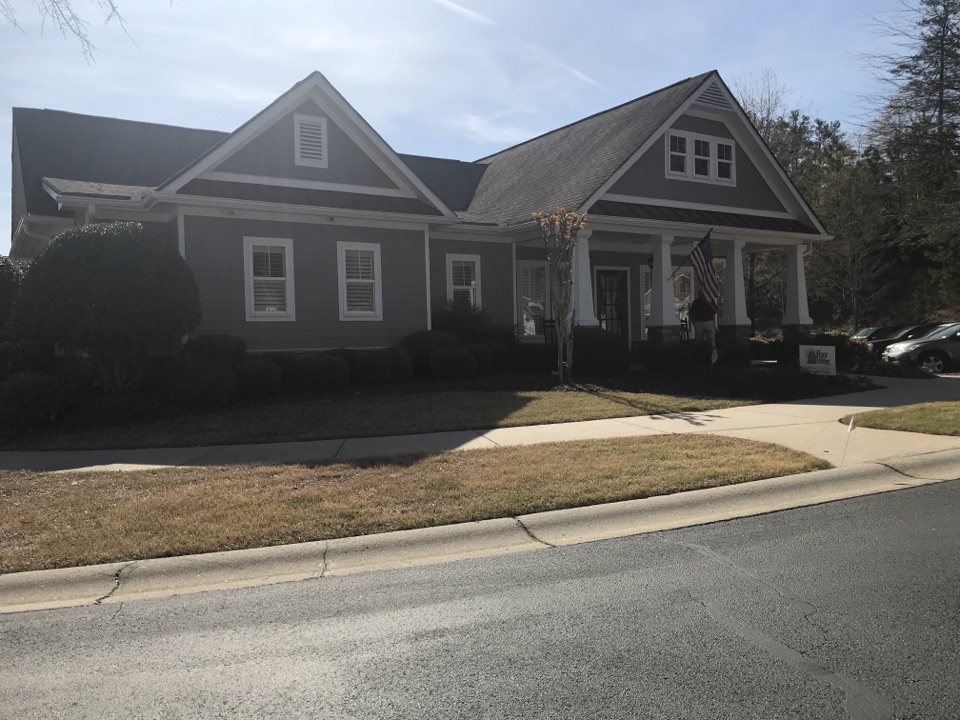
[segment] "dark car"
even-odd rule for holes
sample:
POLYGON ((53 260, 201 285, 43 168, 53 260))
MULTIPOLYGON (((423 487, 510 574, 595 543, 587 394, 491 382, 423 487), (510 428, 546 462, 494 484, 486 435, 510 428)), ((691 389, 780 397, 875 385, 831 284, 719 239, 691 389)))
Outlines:
POLYGON ((884 360, 897 363, 912 362, 933 373, 947 372, 952 365, 960 363, 960 322, 940 327, 921 338, 890 344, 883 353, 884 360))
POLYGON ((881 355, 884 350, 890 345, 896 342, 906 341, 921 338, 944 324, 940 323, 927 323, 922 324, 907 326, 885 337, 868 341, 868 346, 871 352, 876 355, 881 355))
POLYGON ((885 338, 907 326, 903 325, 888 325, 884 326, 862 328, 852 335, 850 339, 855 339, 869 342, 871 341, 885 338))

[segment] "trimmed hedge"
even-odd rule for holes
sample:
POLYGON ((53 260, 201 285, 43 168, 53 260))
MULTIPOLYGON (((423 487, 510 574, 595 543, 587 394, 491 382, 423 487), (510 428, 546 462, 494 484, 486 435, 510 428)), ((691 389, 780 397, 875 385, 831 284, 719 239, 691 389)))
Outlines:
POLYGON ((183 347, 184 353, 209 360, 222 362, 235 366, 245 359, 247 354, 247 344, 242 338, 224 334, 208 334, 191 338, 183 347))
POLYGON ((430 358, 430 369, 432 378, 440 380, 456 380, 471 379, 477 375, 477 365, 473 354, 467 349, 460 347, 442 348, 434 351, 430 358))
POLYGON ((477 372, 478 375, 487 375, 491 373, 493 365, 492 351, 488 344, 474 343, 463 347, 472 354, 476 362, 477 372))
POLYGON ((61 379, 56 376, 33 372, 23 372, 14 374, 0 384, 0 429, 9 432, 14 432, 54 422, 66 404, 61 379))
POLYGON ((236 391, 236 383, 233 369, 229 363, 210 359, 194 354, 185 354, 180 357, 173 384, 173 398, 179 404, 190 407, 214 407, 228 404, 234 400, 236 391))
POLYGON ((643 341, 635 345, 633 352, 634 361, 643 365, 646 370, 653 373, 663 374, 675 378, 684 377, 699 367, 709 365, 709 354, 705 352, 705 347, 702 343, 690 342, 678 342, 660 343, 648 341, 643 341))
POLYGON ((279 397, 283 391, 283 374, 280 368, 270 360, 262 358, 248 358, 238 363, 235 368, 236 384, 239 395, 244 398, 259 399, 267 399, 279 397))
POLYGON ((514 367, 514 351, 512 347, 506 343, 498 341, 492 341, 485 344, 491 351, 491 372, 495 374, 505 373, 513 371, 514 367))
POLYGON ((280 368, 282 375, 283 390, 287 392, 295 392, 301 390, 300 379, 298 370, 299 364, 299 359, 295 354, 286 352, 269 352, 254 356, 270 361, 280 368))
POLYGON ((314 355, 305 356, 298 359, 296 371, 300 387, 306 390, 321 393, 344 389, 349 386, 351 371, 347 360, 331 352, 314 355))
POLYGON ((55 365, 54 344, 25 340, 0 343, 0 380, 12 375, 25 372, 53 373, 55 365))
POLYGON ((617 377, 625 374, 628 366, 628 348, 620 334, 597 327, 577 327, 573 334, 573 375, 591 377, 617 377))
POLYGON ((432 356, 435 351, 457 347, 457 339, 455 335, 446 332, 430 330, 416 332, 404 338, 399 346, 409 352, 412 358, 414 375, 418 377, 428 377, 432 375, 432 356))
POLYGON ((540 343, 534 342, 532 343, 517 343, 513 349, 514 368, 522 372, 550 373, 557 369, 557 343, 540 343))

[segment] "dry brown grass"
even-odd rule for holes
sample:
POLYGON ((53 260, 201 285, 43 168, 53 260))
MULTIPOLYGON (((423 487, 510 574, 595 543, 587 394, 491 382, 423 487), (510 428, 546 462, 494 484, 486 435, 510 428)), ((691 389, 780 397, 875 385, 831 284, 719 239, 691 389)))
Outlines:
POLYGON ((298 465, 186 468, 131 472, 76 472, 64 473, 0 472, 0 573, 301 542, 468 521, 657 495, 826 468, 828 464, 807 455, 769 444, 707 435, 673 435, 652 437, 563 443, 407 457, 298 465))

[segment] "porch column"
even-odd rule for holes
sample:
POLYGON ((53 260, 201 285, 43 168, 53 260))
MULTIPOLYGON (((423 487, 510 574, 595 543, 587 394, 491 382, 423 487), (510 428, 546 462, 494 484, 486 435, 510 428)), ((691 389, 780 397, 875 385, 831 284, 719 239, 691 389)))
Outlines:
POLYGON ((651 310, 648 326, 648 340, 659 342, 668 342, 680 339, 680 322, 676 312, 673 289, 671 247, 675 237, 670 235, 654 236, 651 241, 653 260, 651 276, 652 283, 651 298, 651 310))
POLYGON ((724 273, 722 306, 719 319, 719 331, 722 340, 748 339, 750 334, 751 322, 747 314, 743 262, 744 240, 723 240, 717 243, 725 254, 726 262, 724 273))
POLYGON ((781 322, 783 329, 787 333, 799 331, 801 326, 808 326, 813 324, 812 318, 809 316, 807 292, 803 257, 806 249, 806 245, 798 245, 787 250, 788 258, 786 298, 786 311, 781 322))
POLYGON ((589 248, 589 241, 592 234, 592 230, 584 230, 579 233, 573 257, 573 281, 574 279, 572 309, 574 314, 573 318, 575 323, 580 326, 596 326, 600 324, 595 314, 594 303, 594 296, 589 248))

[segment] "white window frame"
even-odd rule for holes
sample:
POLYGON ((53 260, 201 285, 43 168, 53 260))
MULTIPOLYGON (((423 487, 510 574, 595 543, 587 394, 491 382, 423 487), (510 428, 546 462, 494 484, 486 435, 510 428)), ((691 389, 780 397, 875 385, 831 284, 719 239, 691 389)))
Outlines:
POLYGON ((522 323, 523 306, 522 283, 522 277, 523 269, 529 267, 538 267, 543 269, 545 277, 545 295, 543 320, 553 320, 551 294, 552 290, 549 263, 545 261, 518 260, 516 264, 517 269, 516 282, 517 313, 516 320, 518 330, 517 335, 521 342, 533 342, 538 341, 543 342, 544 336, 543 332, 527 335, 519 331, 522 323))
POLYGON ((244 266, 244 281, 246 318, 247 322, 270 321, 295 321, 295 297, 294 274, 293 240, 289 238, 274 238, 245 236, 243 240, 244 266), (253 246, 283 247, 285 256, 285 302, 286 310, 282 312, 255 311, 254 303, 253 246))
POLYGON ((294 118, 295 131, 294 136, 294 153, 295 165, 322 168, 328 168, 328 148, 327 117, 311 116, 295 113, 294 118), (319 125, 321 133, 321 149, 322 159, 303 157, 301 141, 301 128, 304 123, 312 125, 319 125))
POLYGON ((461 287, 455 287, 453 281, 453 264, 458 261, 465 262, 473 262, 475 268, 474 277, 473 298, 472 309, 481 309, 481 256, 472 254, 458 254, 448 253, 446 256, 446 272, 447 300, 450 304, 454 302, 454 291, 458 289, 468 289, 461 287))
POLYGON ((339 301, 339 320, 344 321, 383 321, 381 254, 381 247, 379 243, 365 243, 337 241, 337 262, 339 301), (372 251, 374 260, 374 311, 348 311, 347 306, 347 284, 355 282, 370 282, 366 281, 349 280, 346 276, 346 254, 347 250, 372 251))
POLYGON ((736 142, 731 138, 722 138, 683 131, 671 130, 667 132, 665 144, 665 166, 667 178, 683 179, 696 182, 736 186, 736 142), (680 156, 682 154, 671 150, 671 141, 673 137, 685 139, 686 149, 684 171, 676 171, 671 169, 671 156, 680 156), (708 161, 708 175, 696 174, 696 160, 708 157, 696 155, 696 146, 698 142, 707 144, 709 154, 708 161), (720 163, 729 164, 731 178, 720 177, 719 172, 720 163), (720 159, 720 146, 730 147, 730 159, 720 159))

